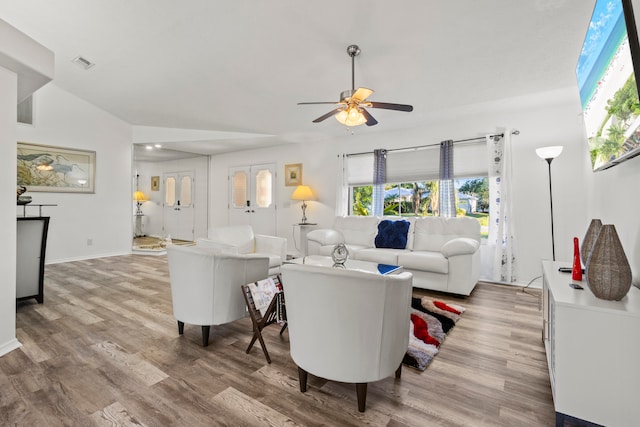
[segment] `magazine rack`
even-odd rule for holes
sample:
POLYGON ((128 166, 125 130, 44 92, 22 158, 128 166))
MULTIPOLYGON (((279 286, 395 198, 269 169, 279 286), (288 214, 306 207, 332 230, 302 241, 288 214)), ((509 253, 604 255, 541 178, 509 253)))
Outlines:
POLYGON ((284 293, 281 291, 275 294, 263 315, 256 307, 251 290, 250 285, 241 285, 243 296, 245 300, 247 308, 253 324, 253 336, 247 348, 246 352, 248 355, 256 340, 259 340, 261 346, 267 362, 270 364, 271 360, 261 333, 263 329, 267 326, 275 323, 284 322, 279 334, 282 335, 287 326, 286 319, 284 293))

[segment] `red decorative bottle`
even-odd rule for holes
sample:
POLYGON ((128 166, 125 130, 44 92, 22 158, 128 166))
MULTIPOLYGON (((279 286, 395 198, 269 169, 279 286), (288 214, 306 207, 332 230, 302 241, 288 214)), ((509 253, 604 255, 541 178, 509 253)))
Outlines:
POLYGON ((573 261, 572 276, 572 280, 577 281, 582 281, 582 270, 580 257, 579 240, 577 237, 574 237, 574 254, 573 261))

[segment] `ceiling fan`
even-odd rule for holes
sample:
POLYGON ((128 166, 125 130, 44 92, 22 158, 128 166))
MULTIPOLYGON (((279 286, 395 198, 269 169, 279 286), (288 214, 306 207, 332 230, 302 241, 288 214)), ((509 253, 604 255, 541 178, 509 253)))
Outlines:
POLYGON ((319 123, 333 116, 341 123, 347 126, 355 126, 365 124, 368 126, 376 125, 378 122, 365 108, 376 108, 408 112, 414 110, 411 105, 380 102, 365 101, 375 91, 360 86, 356 91, 354 83, 355 58, 360 52, 360 48, 356 45, 350 45, 347 49, 347 53, 351 57, 352 67, 352 86, 351 90, 345 90, 340 95, 340 101, 336 102, 302 102, 297 105, 331 104, 339 105, 337 108, 313 120, 313 123, 319 123))

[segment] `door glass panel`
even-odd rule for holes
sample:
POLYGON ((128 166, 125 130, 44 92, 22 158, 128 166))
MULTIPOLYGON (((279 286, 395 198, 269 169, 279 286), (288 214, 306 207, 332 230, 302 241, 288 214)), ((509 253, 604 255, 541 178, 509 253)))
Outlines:
POLYGON ((176 181, 175 177, 166 177, 165 194, 165 206, 174 206, 176 202, 176 181))
POLYGON ((192 199, 192 188, 191 184, 192 182, 190 176, 183 176, 180 181, 180 202, 181 206, 187 207, 191 205, 192 199))
POLYGON ((233 178, 233 192, 232 199, 234 208, 242 208, 246 206, 246 201, 248 200, 247 189, 247 174, 243 171, 239 171, 234 173, 233 178))
POLYGON ((256 204, 261 208, 267 208, 271 205, 272 201, 272 176, 271 172, 267 169, 259 170, 256 176, 256 198, 256 204))

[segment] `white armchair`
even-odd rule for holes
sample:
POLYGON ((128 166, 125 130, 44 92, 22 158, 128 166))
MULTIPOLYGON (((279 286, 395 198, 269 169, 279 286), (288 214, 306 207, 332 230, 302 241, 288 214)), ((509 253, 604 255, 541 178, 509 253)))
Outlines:
POLYGON ((252 253, 261 256, 267 256, 269 259, 269 275, 277 274, 282 263, 286 259, 287 243, 287 239, 275 236, 271 236, 258 234, 254 234, 252 227, 249 225, 234 226, 218 227, 209 229, 207 239, 197 239, 196 246, 215 248, 229 253, 248 254, 252 253))
POLYGON ((246 315, 246 308, 240 285, 257 281, 268 277, 268 258, 251 255, 237 255, 225 253, 209 248, 168 245, 167 250, 174 317, 177 319, 179 335, 183 335, 185 323, 202 326, 202 338, 203 346, 208 346, 210 326, 224 324, 240 319, 246 315))
POLYGON ((396 378, 400 378, 401 366, 409 342, 412 286, 412 276, 409 272, 387 275, 335 268, 305 265, 285 264, 281 268, 287 311, 291 357, 298 367, 301 393, 306 391, 308 373, 325 379, 356 384, 358 408, 361 413, 365 411, 367 383, 388 377, 395 372, 396 378))

